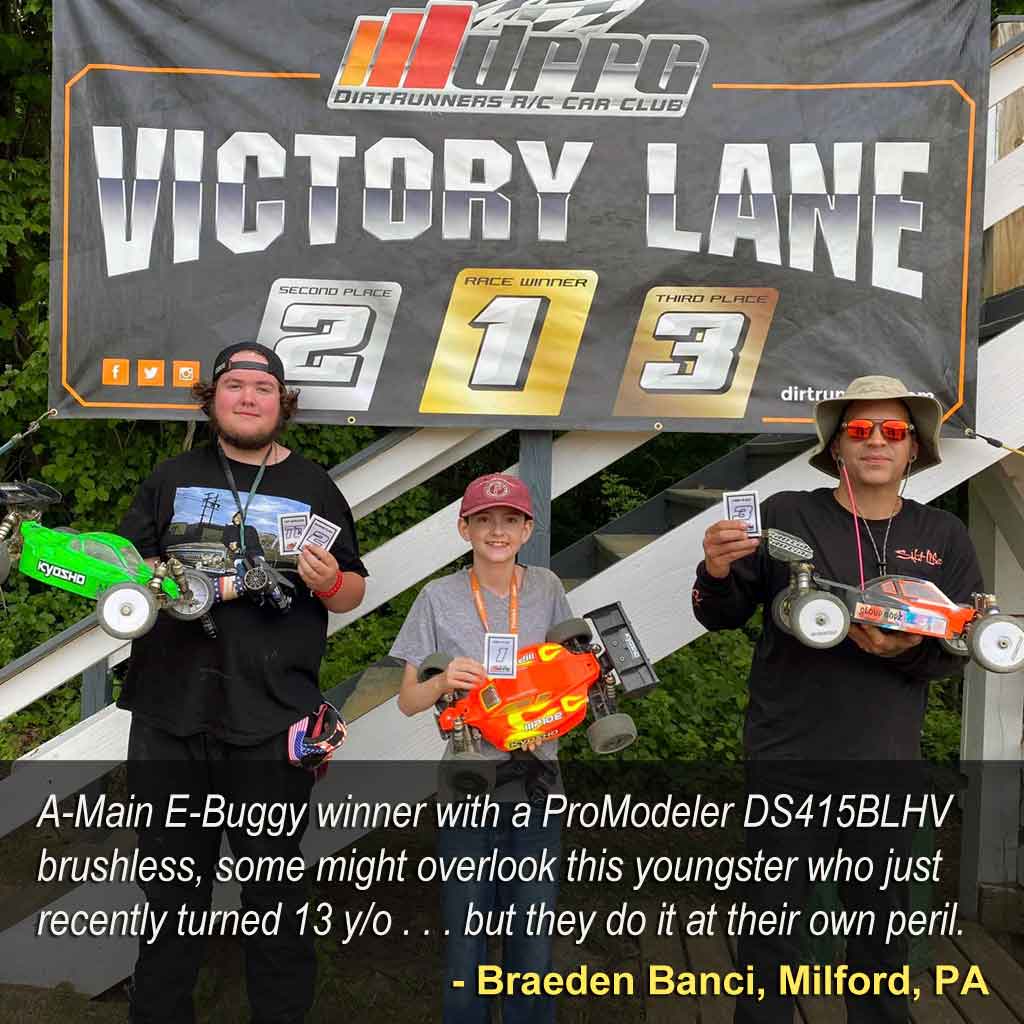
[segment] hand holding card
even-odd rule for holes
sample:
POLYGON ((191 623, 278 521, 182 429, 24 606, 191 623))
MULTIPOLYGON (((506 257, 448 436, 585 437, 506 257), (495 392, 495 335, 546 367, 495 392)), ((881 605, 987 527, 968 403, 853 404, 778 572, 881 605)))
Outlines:
POLYGON ((761 533, 761 525, 758 492, 754 490, 744 491, 724 492, 723 497, 725 509, 725 519, 739 521, 744 523, 749 537, 759 537, 761 533))
POLYGON ((312 515, 298 545, 298 550, 310 543, 318 545, 329 551, 340 532, 340 527, 328 520, 318 515, 312 515))

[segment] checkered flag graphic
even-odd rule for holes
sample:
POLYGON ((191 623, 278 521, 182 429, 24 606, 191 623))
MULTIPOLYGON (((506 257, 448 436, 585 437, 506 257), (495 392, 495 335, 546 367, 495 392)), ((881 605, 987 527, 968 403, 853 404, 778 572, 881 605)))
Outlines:
POLYGON ((497 32, 508 22, 531 22, 534 32, 584 35, 604 33, 643 4, 646 0, 492 0, 478 7, 472 26, 474 31, 497 32))

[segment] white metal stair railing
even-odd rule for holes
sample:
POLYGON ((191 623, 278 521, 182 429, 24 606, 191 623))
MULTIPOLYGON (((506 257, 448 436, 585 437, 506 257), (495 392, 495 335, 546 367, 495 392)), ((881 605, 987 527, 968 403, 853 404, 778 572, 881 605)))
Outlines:
MULTIPOLYGON (((358 462, 354 468, 335 477, 335 482, 342 487, 358 520, 395 497, 501 436, 502 430, 473 430, 429 428, 412 432, 368 461, 358 462)), ((131 643, 108 636, 99 626, 93 614, 8 667, 0 667, 0 721, 20 710, 105 658, 111 667, 128 657, 131 643)))
MULTIPOLYGON (((453 528, 458 504, 453 503, 367 555, 364 560, 371 574, 365 599, 358 609, 345 615, 331 615, 328 628, 330 634, 361 617, 400 592, 449 563, 469 548, 453 528)), ((93 769, 84 763, 73 775, 63 774, 55 783, 61 798, 106 771, 105 762, 119 763, 126 757, 130 714, 110 705, 25 755, 15 764, 34 761, 94 762, 93 769)), ((560 495, 653 437, 654 433, 609 433, 580 431, 564 435, 553 444, 552 473, 552 495, 560 495)), ((36 771, 19 776, 15 769, 10 778, 0 784, 0 837, 32 818, 46 796, 49 781, 36 771)), ((94 634, 102 633, 97 625, 94 634)))
POLYGON ((407 491, 440 473, 462 459, 502 436, 507 431, 498 429, 456 429, 424 428, 413 431, 386 452, 387 462, 378 456, 363 461, 334 479, 343 492, 357 521, 407 491))
MULTIPOLYGON (((363 616, 415 583, 448 564, 469 548, 454 528, 458 504, 454 502, 365 556, 364 561, 370 573, 364 602, 351 613, 330 616, 328 630, 331 634, 363 616)), ((607 465, 638 447, 654 436, 653 432, 635 433, 618 432, 612 433, 579 431, 564 435, 553 444, 552 469, 552 495, 556 496, 566 492, 607 465)), ((23 759, 75 760, 80 759, 123 760, 127 745, 127 713, 118 713, 116 708, 108 707, 25 755, 23 759), (111 727, 111 719, 124 722, 121 730, 111 727), (97 736, 104 737, 101 745, 96 740, 97 736)), ((10 803, 0 796, 0 837, 10 824, 10 803)), ((508 469, 515 473, 515 464, 508 469)))
MULTIPOLYGON (((622 603, 651 659, 658 660, 697 638, 704 630, 692 616, 690 592, 704 531, 721 513, 712 507, 572 590, 568 599, 578 615, 614 600, 622 603)), ((35 912, 0 935, 0 983, 53 985, 66 980, 88 995, 104 991, 129 973, 136 953, 135 939, 92 938, 90 964, 83 965, 79 940, 35 937, 35 912)), ((978 429, 1016 446, 1024 444, 1024 421, 1017 398, 1024 384, 1023 323, 984 345, 980 355, 978 429)), ((392 698, 360 717, 331 769, 344 779, 344 763, 375 759, 433 761, 440 756, 441 743, 430 715, 404 717, 392 698)), ((1006 454, 980 441, 964 439, 943 442, 944 463, 913 477, 907 495, 927 502, 995 464, 1006 454)), ((44 909, 68 911, 130 906, 142 897, 134 887, 81 885, 44 909)), ((32 759, 64 758, 73 746, 84 756, 81 738, 87 734, 95 756, 110 756, 95 749, 105 745, 99 732, 106 730, 111 745, 127 713, 108 708, 113 719, 103 711, 70 730, 77 740, 48 752, 49 743, 34 753, 32 759)), ((804 490, 824 485, 831 480, 809 466, 806 452, 756 481, 762 499, 781 490, 804 490)), ((310 829, 303 842, 303 852, 310 863, 350 841, 352 836, 310 829)), ((426 796, 434 786, 425 771, 421 791, 404 796, 411 801, 426 796)), ((10 786, 17 782, 18 772, 0 787, 0 809, 8 803, 10 786)), ((215 905, 232 905, 233 892, 218 889, 215 905)), ((34 814, 42 803, 37 797, 34 814)))

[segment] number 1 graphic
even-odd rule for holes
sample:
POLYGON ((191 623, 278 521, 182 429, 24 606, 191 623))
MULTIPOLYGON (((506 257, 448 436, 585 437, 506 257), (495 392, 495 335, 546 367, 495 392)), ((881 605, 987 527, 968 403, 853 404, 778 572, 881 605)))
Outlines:
POLYGON ((471 322, 470 326, 482 328, 484 333, 470 380, 470 388, 508 388, 523 389, 540 328, 547 310, 548 300, 544 297, 500 296, 493 299, 471 322))
POLYGON ((527 416, 559 416, 598 280, 593 271, 468 268, 457 274, 420 404, 420 413, 527 416))

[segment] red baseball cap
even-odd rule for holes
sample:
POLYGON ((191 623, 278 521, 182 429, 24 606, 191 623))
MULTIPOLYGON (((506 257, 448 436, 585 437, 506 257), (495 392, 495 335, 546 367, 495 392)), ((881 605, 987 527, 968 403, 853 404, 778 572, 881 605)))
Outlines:
POLYGON ((507 507, 523 513, 529 518, 533 518, 532 500, 529 489, 519 478, 506 474, 495 473, 482 476, 472 481, 465 490, 459 514, 463 518, 494 507, 507 507))

